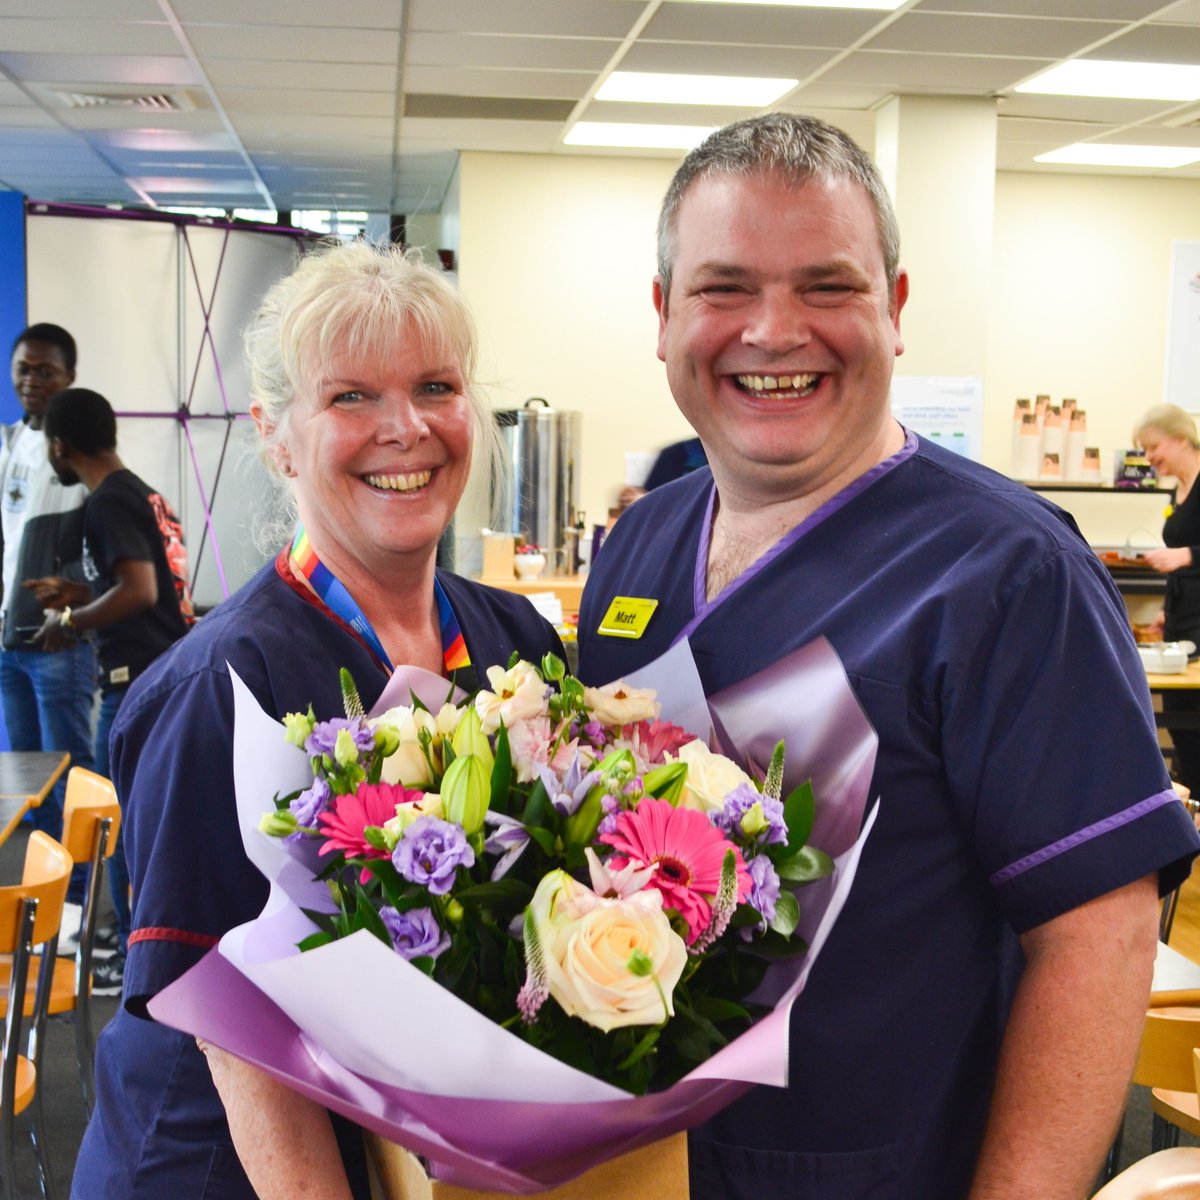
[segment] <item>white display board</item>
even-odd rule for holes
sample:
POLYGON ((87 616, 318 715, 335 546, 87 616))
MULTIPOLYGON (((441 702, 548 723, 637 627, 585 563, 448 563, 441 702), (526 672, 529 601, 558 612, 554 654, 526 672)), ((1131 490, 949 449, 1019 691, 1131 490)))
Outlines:
POLYGON ((908 376, 896 374, 892 378, 891 399, 892 413, 906 428, 934 442, 975 461, 982 459, 983 408, 983 384, 979 377, 946 377, 908 376))
POLYGON ((1172 245, 1172 262, 1168 308, 1168 324, 1164 398, 1167 403, 1171 403, 1191 412, 1200 412, 1200 241, 1175 241, 1172 245))
POLYGON ((240 335, 266 290, 295 264, 298 250, 293 236, 161 221, 32 213, 27 217, 28 311, 30 322, 49 321, 69 329, 78 344, 77 384, 103 393, 120 415, 117 446, 125 464, 170 500, 184 524, 197 604, 213 606, 257 571, 266 556, 253 546, 253 525, 273 493, 259 460, 252 424, 246 417, 248 401, 240 335))

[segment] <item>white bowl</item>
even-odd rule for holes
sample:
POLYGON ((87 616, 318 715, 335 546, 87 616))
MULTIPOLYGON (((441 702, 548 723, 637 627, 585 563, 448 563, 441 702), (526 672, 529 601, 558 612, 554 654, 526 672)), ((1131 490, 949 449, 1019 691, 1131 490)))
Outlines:
POLYGON ((1187 666, 1189 653, 1195 648, 1194 644, 1186 642, 1156 643, 1138 646, 1138 652, 1145 670, 1149 673, 1162 674, 1172 674, 1183 673, 1187 666))

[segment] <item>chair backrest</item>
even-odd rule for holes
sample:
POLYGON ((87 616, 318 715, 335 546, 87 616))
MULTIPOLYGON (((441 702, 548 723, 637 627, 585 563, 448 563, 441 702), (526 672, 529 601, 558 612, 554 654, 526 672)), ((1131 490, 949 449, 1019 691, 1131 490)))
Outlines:
POLYGON ((1194 1053, 1200 1045, 1200 1007, 1169 1006, 1149 1008, 1143 1032, 1133 1082, 1139 1085, 1175 1091, 1193 1091, 1196 1087, 1194 1053))
POLYGON ((64 807, 63 844, 75 862, 86 863, 92 860, 96 844, 96 829, 98 821, 105 817, 112 818, 107 844, 102 852, 106 858, 114 852, 120 821, 120 809, 113 784, 109 779, 85 768, 73 767, 68 774, 64 807))
POLYGON ((61 922, 62 911, 73 861, 63 846, 41 831, 33 831, 28 840, 21 884, 0 887, 0 953, 14 953, 20 940, 19 915, 24 899, 31 898, 39 901, 31 940, 34 945, 41 945, 56 933, 61 922))

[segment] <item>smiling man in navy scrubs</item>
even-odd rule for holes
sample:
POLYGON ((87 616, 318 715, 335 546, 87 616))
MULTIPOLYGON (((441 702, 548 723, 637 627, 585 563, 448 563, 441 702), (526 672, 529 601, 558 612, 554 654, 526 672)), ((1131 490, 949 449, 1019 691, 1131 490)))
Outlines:
POLYGON ((1183 878, 1199 839, 1169 786, 1121 599, 1068 517, 1018 485, 911 435, 889 415, 889 389, 908 290, 891 203, 871 160, 841 132, 808 118, 773 113, 719 130, 681 165, 662 208, 654 297, 660 320, 659 349, 676 402, 702 439, 711 467, 650 493, 618 522, 591 572, 580 618, 581 674, 589 684, 617 677, 653 659, 686 634, 711 694, 819 636, 832 642, 881 741, 871 790, 882 804, 847 905, 793 1013, 789 1089, 757 1088, 691 1136, 691 1195, 704 1200, 1031 1200, 1083 1200, 1117 1126, 1138 1043, 1155 953, 1157 895, 1183 878), (603 634, 613 608, 639 614, 632 637, 603 634))

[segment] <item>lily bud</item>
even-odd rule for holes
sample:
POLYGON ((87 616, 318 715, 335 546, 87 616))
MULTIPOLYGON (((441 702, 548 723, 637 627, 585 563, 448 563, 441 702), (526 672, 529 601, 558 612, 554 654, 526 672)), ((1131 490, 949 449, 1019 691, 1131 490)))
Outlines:
POLYGON ((473 755, 482 762, 489 776, 494 762, 494 756, 487 735, 483 732, 481 719, 477 710, 473 705, 466 709, 455 730, 451 743, 456 757, 461 758, 473 755))
POLYGON ((479 757, 471 754, 456 758, 447 770, 442 780, 441 791, 444 813, 447 820, 460 825, 466 834, 470 835, 481 829, 489 806, 491 785, 490 770, 479 757))
POLYGON ((339 766, 344 768, 358 764, 359 750, 354 738, 348 730, 342 728, 337 735, 334 748, 334 760, 339 766))
POLYGON ((686 762, 676 761, 663 764, 647 771, 643 777, 643 782, 645 793, 667 801, 677 808, 683 792, 688 770, 686 762))
POLYGON ((374 727, 373 734, 376 749, 381 750, 384 759, 395 753, 400 743, 400 732, 394 725, 382 724, 374 727))
POLYGON ((744 812, 740 822, 741 831, 748 837, 753 838, 769 827, 761 802, 756 802, 744 812))

